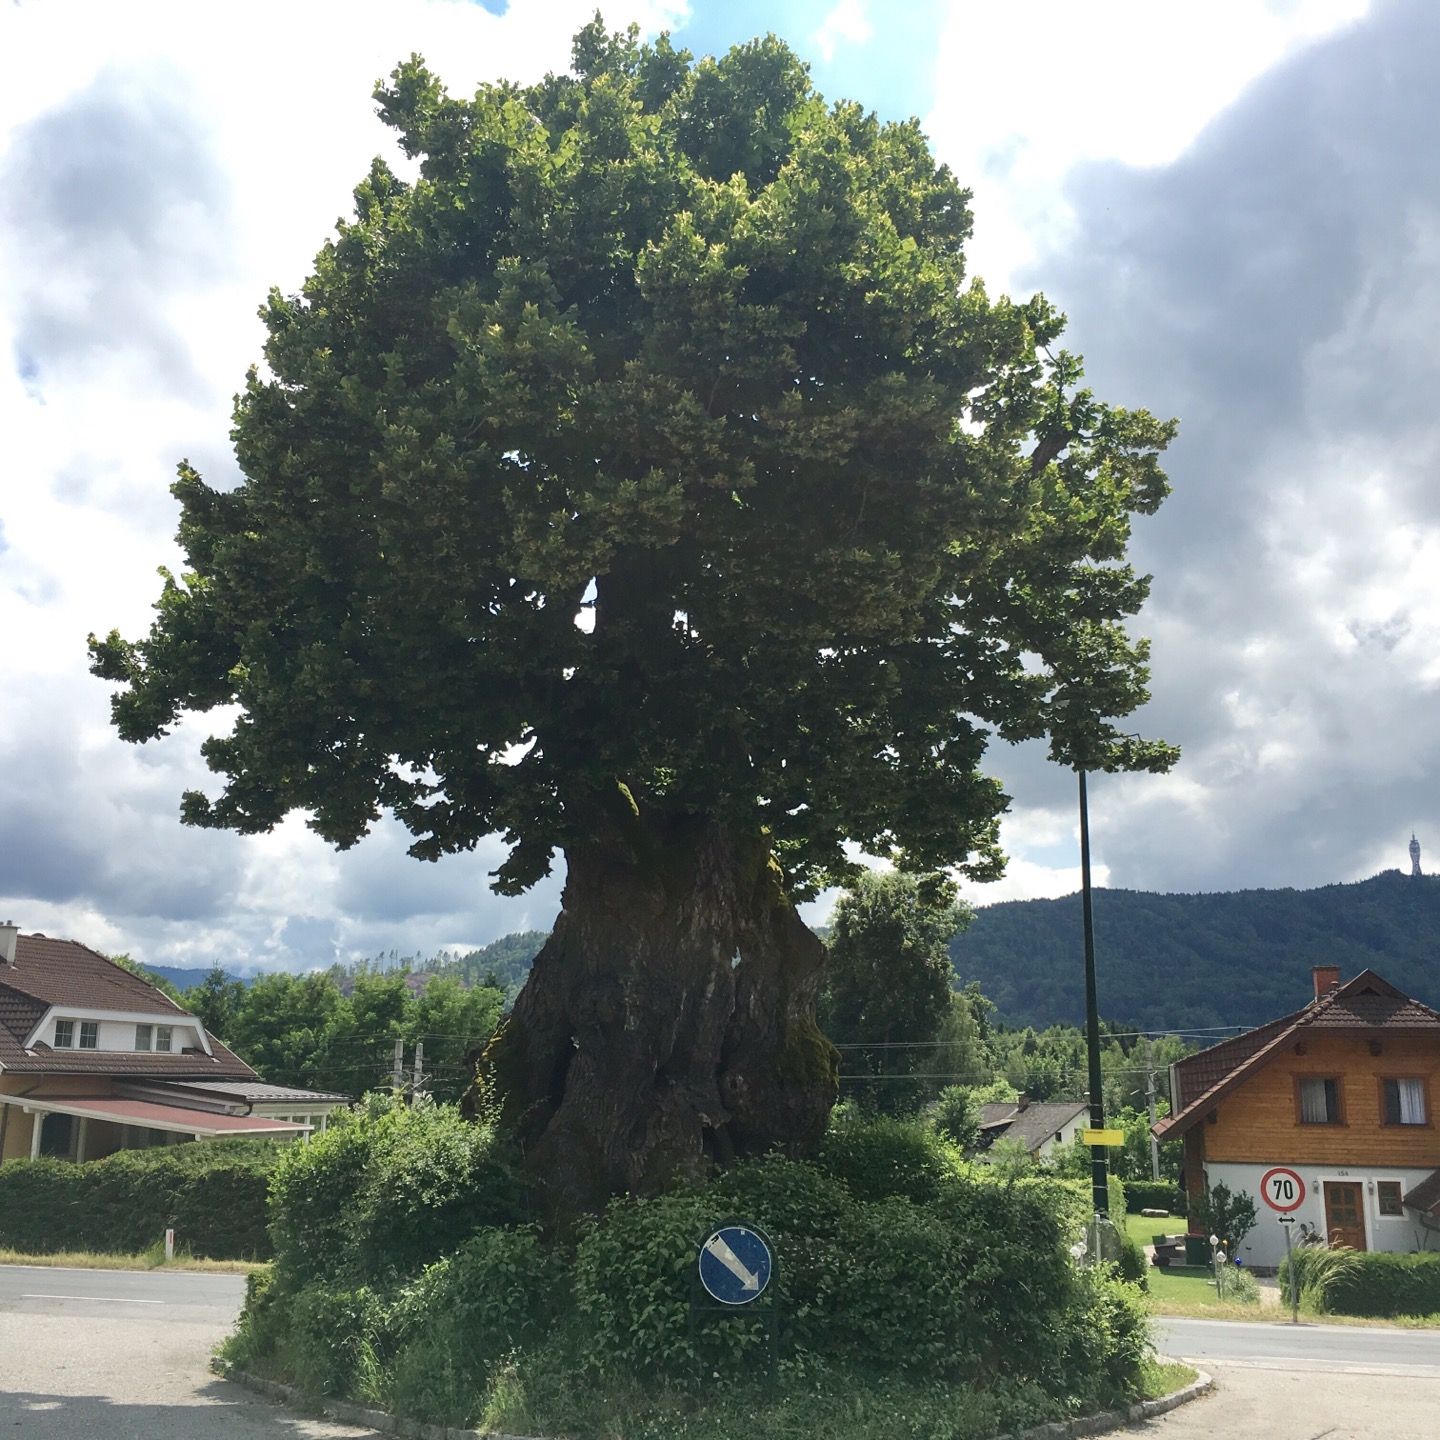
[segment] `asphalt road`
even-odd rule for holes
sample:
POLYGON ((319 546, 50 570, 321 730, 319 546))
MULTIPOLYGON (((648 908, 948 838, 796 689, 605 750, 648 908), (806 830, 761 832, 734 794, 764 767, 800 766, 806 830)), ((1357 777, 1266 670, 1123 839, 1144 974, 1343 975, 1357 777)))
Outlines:
POLYGON ((0 1266, 0 1440, 13 1436, 36 1440, 291 1440, 361 1440, 374 1432, 294 1416, 244 1389, 209 1374, 209 1354, 231 1329, 245 1290, 242 1276, 0 1266))
MULTIPOLYGON (((1440 1332, 1302 1324, 1240 1322, 1173 1318, 1157 1321, 1157 1345, 1163 1353, 1192 1362, 1309 1372, 1403 1376, 1440 1380, 1440 1332)), ((1435 1433, 1440 1436, 1440 1418, 1437 1414, 1435 1433)))
MULTIPOLYGON (((162 1272, 99 1271, 0 1266, 0 1440, 94 1440, 365 1440, 374 1433, 297 1416, 208 1373, 208 1356, 232 1326, 244 1293, 243 1277, 162 1272)), ((1164 1353, 1196 1362, 1218 1378, 1214 1395, 1124 1433, 1160 1440, 1435 1440, 1440 1434, 1440 1333, 1386 1329, 1171 1319, 1159 1321, 1157 1338, 1164 1353)))

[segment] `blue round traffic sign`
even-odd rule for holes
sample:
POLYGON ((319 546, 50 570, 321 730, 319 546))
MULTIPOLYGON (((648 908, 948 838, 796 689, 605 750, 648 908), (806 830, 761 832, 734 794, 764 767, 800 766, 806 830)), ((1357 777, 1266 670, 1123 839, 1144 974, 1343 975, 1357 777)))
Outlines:
POLYGON ((701 1243, 698 1265, 701 1284, 709 1295, 721 1304, 739 1306, 751 1303, 763 1294, 771 1279, 773 1263, 770 1247, 765 1238, 754 1229, 741 1223, 727 1223, 714 1228, 701 1243))

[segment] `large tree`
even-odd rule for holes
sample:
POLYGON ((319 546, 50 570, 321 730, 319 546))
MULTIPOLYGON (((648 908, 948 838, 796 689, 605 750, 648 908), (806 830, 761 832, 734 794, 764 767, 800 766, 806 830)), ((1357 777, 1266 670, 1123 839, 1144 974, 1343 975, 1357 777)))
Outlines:
POLYGON ((166 579, 149 636, 94 643, 96 673, 123 684, 113 714, 124 739, 157 737, 184 712, 237 705, 234 725, 202 747, 223 787, 183 797, 187 822, 259 833, 298 809, 327 841, 348 847, 390 810, 429 860, 500 832, 511 847, 493 883, 520 893, 565 856, 564 910, 481 1070, 540 1175, 570 1203, 665 1184, 703 1159, 809 1143, 821 1132, 835 1092, 835 1056, 813 1021, 823 952, 793 902, 854 868, 845 841, 909 867, 997 875, 1003 791, 979 769, 988 738, 1050 737, 1061 762, 1163 768, 1168 748, 1122 739, 1112 723, 1145 698, 1145 646, 1124 628, 1147 589, 1124 560, 1132 513, 1153 511, 1166 490, 1157 459, 1173 428, 1143 412, 1109 408, 1078 387, 1079 363, 1056 347, 1063 320, 1044 299, 993 299, 965 273, 968 197, 913 123, 883 125, 856 104, 825 105, 794 54, 772 38, 696 63, 668 43, 607 34, 597 20, 575 39, 573 73, 451 97, 416 57, 377 89, 380 112, 419 171, 406 181, 378 159, 299 294, 269 296, 265 358, 237 402, 233 434, 244 483, 221 492, 184 464, 175 485, 188 572, 166 579))
POLYGON ((864 1106, 898 1112, 917 1108, 927 1089, 933 1094, 938 1087, 910 1077, 942 1071, 950 1059, 931 1048, 952 1015, 954 973, 947 948, 952 937, 969 922, 969 907, 957 904, 953 885, 940 877, 866 871, 837 901, 828 944, 829 956, 819 1012, 826 1035, 844 1051, 844 1070, 854 1077, 852 1092, 864 1106))

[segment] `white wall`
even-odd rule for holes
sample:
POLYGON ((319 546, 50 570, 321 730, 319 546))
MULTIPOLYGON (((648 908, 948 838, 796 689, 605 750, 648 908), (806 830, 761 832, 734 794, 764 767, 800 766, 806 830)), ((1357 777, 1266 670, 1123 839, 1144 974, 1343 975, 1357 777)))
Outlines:
MULTIPOLYGON (((107 1020, 98 1020, 97 1050, 135 1052, 136 1022, 107 1020)), ((39 1039, 54 1049, 55 1020, 72 1020, 72 1042, 70 1047, 59 1050, 59 1054, 86 1053, 80 1049, 81 1022, 90 1018, 79 1013, 60 1011, 43 1028, 39 1039)), ((178 1053, 185 1047, 199 1047, 199 1038, 193 1023, 167 1021, 172 1031, 170 1053, 178 1053)), ((151 1045, 154 1054, 154 1033, 160 1022, 156 1021, 152 1023, 151 1045)))
POLYGON ((1036 1158, 1043 1159, 1050 1157, 1058 1147, 1074 1144, 1089 1125, 1088 1112, 1082 1112, 1076 1119, 1062 1127, 1060 1132, 1062 1139, 1057 1142, 1054 1137, 1054 1132, 1035 1152, 1036 1158))
POLYGON ((1326 1181, 1345 1181, 1362 1185, 1367 1249, 1406 1252, 1423 1249, 1440 1249, 1440 1234, 1423 1229, 1411 1211, 1397 1218, 1379 1215, 1376 1182, 1383 1180, 1400 1182, 1402 1196, 1433 1172, 1428 1168, 1351 1167, 1347 1169, 1298 1164, 1279 1158, 1267 1164, 1210 1163, 1205 1166, 1208 1186, 1223 1182, 1232 1192, 1243 1190, 1256 1198, 1258 1222, 1241 1247, 1241 1257, 1247 1265, 1272 1269, 1278 1266, 1285 1253, 1284 1227, 1277 1223, 1278 1214, 1260 1199, 1260 1176, 1277 1164, 1294 1170, 1304 1181, 1307 1195, 1299 1208, 1294 1211, 1293 1238, 1297 1238, 1301 1222, 1310 1224, 1326 1239, 1323 1186, 1326 1181))

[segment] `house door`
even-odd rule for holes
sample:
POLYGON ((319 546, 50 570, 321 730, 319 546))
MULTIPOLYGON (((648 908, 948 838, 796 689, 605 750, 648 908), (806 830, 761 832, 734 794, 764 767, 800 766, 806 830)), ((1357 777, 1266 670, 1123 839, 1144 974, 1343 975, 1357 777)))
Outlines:
POLYGON ((1367 1249, 1363 1210, 1363 1191, 1360 1183, 1344 1182, 1324 1182, 1325 1219, 1330 1246, 1345 1245, 1359 1252, 1367 1249))

